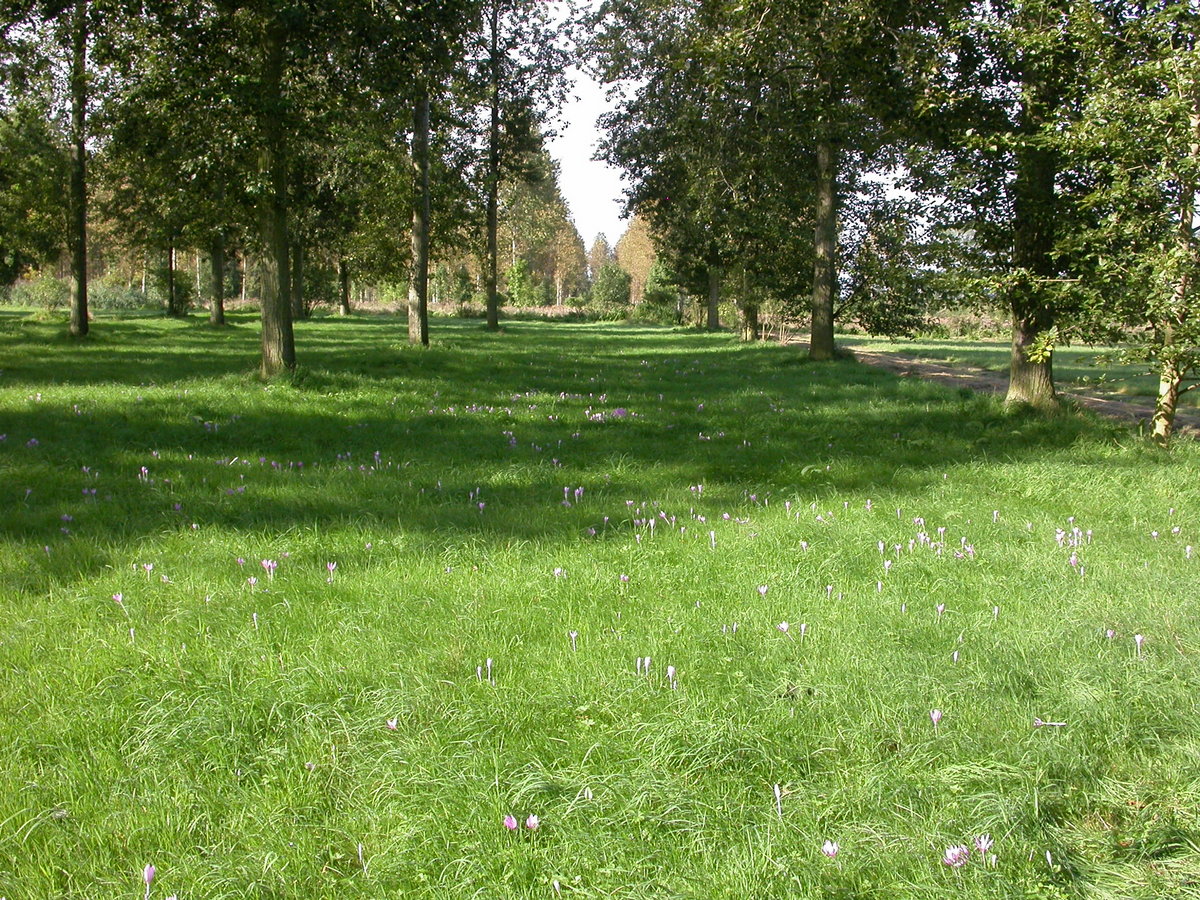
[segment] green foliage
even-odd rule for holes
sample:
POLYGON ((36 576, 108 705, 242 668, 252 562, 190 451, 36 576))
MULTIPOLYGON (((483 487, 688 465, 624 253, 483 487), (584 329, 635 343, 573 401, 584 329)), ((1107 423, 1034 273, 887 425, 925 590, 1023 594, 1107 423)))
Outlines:
POLYGON ((59 278, 48 272, 41 272, 30 278, 18 282, 9 288, 8 301, 16 305, 37 308, 47 312, 52 312, 66 309, 70 301, 71 289, 69 280, 59 278))
POLYGON ((631 313, 631 318, 636 321, 664 325, 681 325, 681 293, 665 261, 656 258, 648 273, 642 302, 636 305, 631 313))
POLYGON ((590 304, 596 307, 614 309, 628 307, 630 300, 630 275, 612 261, 606 261, 600 267, 593 281, 590 297, 590 304))
POLYGON ((66 218, 63 207, 67 160, 58 135, 54 133, 42 109, 28 101, 7 110, 0 108, 0 286, 7 286, 26 273, 54 260, 65 244, 66 218))
MULTIPOLYGON (((125 281, 111 275, 89 281, 89 306, 97 310, 137 310, 166 304, 156 292, 149 297, 138 289, 130 286, 125 281)), ((176 277, 181 278, 185 275, 181 270, 176 277)))
POLYGON ((551 300, 548 286, 543 279, 536 277, 530 270, 529 264, 523 259, 519 259, 505 273, 508 301, 511 305, 519 307, 534 307, 548 305, 551 300))
POLYGON ((855 322, 869 334, 891 336, 912 336, 928 327, 933 294, 931 283, 933 276, 915 243, 910 222, 904 215, 900 204, 884 202, 874 207, 867 218, 867 225, 848 266, 848 283, 846 302, 837 312, 838 319, 855 322))

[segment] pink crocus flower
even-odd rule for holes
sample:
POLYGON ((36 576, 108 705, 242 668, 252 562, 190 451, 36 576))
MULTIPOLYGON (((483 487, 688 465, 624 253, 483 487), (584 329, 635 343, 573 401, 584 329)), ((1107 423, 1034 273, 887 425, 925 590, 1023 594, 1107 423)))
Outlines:
POLYGON ((540 826, 540 821, 538 815, 530 814, 526 820, 525 825, 526 828, 531 831, 536 831, 540 826))
POLYGON ((759 585, 757 590, 761 597, 765 597, 768 592, 769 588, 767 585, 759 585))
POLYGON ((1145 638, 1142 634, 1139 633, 1134 635, 1134 639, 1136 648, 1137 656, 1140 657, 1145 638))
POLYGON ((398 718, 391 718, 386 721, 386 725, 389 730, 397 730, 398 726, 398 718))
POLYGON ((943 864, 952 868, 960 868, 968 862, 970 855, 970 849, 964 845, 951 845, 946 849, 942 859, 943 864))
POLYGON ((935 729, 937 728, 943 716, 942 710, 935 708, 930 711, 930 718, 935 729))
POLYGON ((153 864, 147 864, 143 871, 143 879, 145 886, 145 897, 149 899, 151 886, 156 874, 156 870, 153 864))
POLYGON ((993 841, 990 834, 985 833, 977 836, 974 841, 975 848, 982 857, 990 850, 993 845, 993 841))
POLYGON ((515 831, 518 827, 518 821, 513 815, 509 814, 504 817, 503 823, 505 828, 510 831, 515 831))
POLYGON ((838 853, 840 848, 838 843, 828 839, 822 844, 821 852, 830 859, 835 859, 838 853))

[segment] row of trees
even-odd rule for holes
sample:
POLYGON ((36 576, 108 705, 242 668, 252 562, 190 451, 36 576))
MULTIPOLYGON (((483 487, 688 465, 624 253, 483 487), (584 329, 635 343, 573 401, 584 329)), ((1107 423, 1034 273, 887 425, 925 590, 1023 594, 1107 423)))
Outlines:
MULTIPOLYGON (((501 238, 524 257, 548 252, 532 264, 563 295, 582 282, 582 244, 571 222, 541 141, 563 95, 572 24, 538 0, 375 0, 331 5, 310 0, 237 3, 224 0, 9 0, 0 6, 0 234, 0 278, 6 283, 68 246, 72 270, 71 333, 88 333, 88 224, 103 221, 133 253, 165 253, 169 279, 178 249, 202 249, 211 260, 211 312, 214 323, 222 322, 226 261, 232 251, 258 260, 262 325, 262 372, 267 377, 296 365, 292 321, 306 312, 304 268, 315 263, 337 270, 344 305, 352 276, 408 281, 411 340, 427 343, 430 258, 452 268, 469 257, 484 289, 489 327, 498 327, 501 238), (549 241, 529 234, 550 227, 549 241), (501 211, 510 234, 501 236, 501 211)), ((171 313, 185 312, 172 284, 167 290, 171 313)))
POLYGON ((630 202, 648 221, 659 248, 684 286, 709 298, 709 326, 715 328, 722 290, 732 287, 748 334, 755 333, 758 302, 808 297, 813 360, 834 356, 834 318, 853 313, 885 330, 903 330, 929 291, 1008 308, 1013 327, 1009 400, 1045 408, 1056 404, 1052 366, 1054 345, 1069 338, 1120 340, 1159 373, 1161 383, 1153 426, 1156 439, 1167 441, 1184 381, 1200 362, 1196 285, 1200 264, 1195 202, 1200 180, 1200 10, 1194 0, 854 0, 832 4, 821 0, 609 0, 595 19, 594 58, 603 80, 623 91, 623 103, 607 119, 606 156, 631 176, 630 202))

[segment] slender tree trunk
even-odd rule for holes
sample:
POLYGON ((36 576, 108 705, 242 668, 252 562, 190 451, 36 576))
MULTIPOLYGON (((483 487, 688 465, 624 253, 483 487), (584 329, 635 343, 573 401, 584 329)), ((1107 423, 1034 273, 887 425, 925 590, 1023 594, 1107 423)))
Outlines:
POLYGON ((429 342, 428 307, 429 263, 429 221, 431 201, 430 194, 429 159, 430 103, 427 85, 423 85, 415 110, 412 152, 414 195, 412 230, 412 268, 408 297, 408 330, 410 343, 427 346, 429 342))
POLYGON ((212 291, 210 311, 210 324, 214 326, 221 326, 225 324, 224 306, 225 254, 224 236, 218 231, 214 236, 212 243, 210 260, 212 283, 212 291))
POLYGON ((265 28, 263 88, 265 110, 260 126, 263 138, 259 165, 269 187, 259 206, 260 226, 264 248, 260 263, 260 296, 262 331, 261 375, 266 379, 275 376, 286 370, 293 370, 296 364, 292 312, 290 303, 289 232, 287 218, 287 163, 285 155, 286 139, 282 121, 283 97, 282 92, 285 28, 273 15, 265 28))
POLYGON ((706 330, 713 332, 720 330, 719 306, 720 302, 722 273, 720 267, 715 265, 710 265, 707 272, 708 276, 707 315, 706 330))
POLYGON ((498 267, 498 199, 500 176, 500 95, 501 61, 499 47, 499 21, 500 5, 499 0, 492 0, 491 9, 489 58, 490 96, 490 117, 488 147, 486 217, 486 256, 484 268, 484 284, 486 300, 487 330, 499 330, 498 267))
POLYGON ((759 319, 759 310, 757 302, 746 298, 739 306, 741 314, 741 340, 748 342, 755 342, 761 338, 761 331, 759 319))
POLYGON ((304 270, 304 248, 302 240, 298 238, 292 242, 290 259, 292 267, 291 282, 291 304, 293 320, 302 320, 308 318, 308 309, 305 301, 303 288, 304 270))
POLYGON ((835 351, 834 330, 834 308, 836 293, 837 170, 838 164, 838 148, 827 135, 818 141, 816 149, 817 162, 814 243, 815 256, 812 301, 812 316, 809 359, 823 361, 833 359, 835 351))
POLYGON ((350 269, 349 264, 345 257, 340 257, 338 263, 338 269, 340 293, 340 315, 345 316, 350 316, 352 311, 350 299, 351 295, 351 286, 350 269))
POLYGON ((173 317, 178 317, 182 316, 178 295, 178 288, 176 280, 176 251, 173 238, 167 249, 167 304, 168 314, 173 317))
POLYGON ((70 80, 71 102, 71 139, 72 145, 69 206, 72 285, 69 333, 76 337, 86 336, 89 329, 87 251, 86 111, 88 96, 87 82, 88 0, 76 0, 72 25, 72 62, 70 80))

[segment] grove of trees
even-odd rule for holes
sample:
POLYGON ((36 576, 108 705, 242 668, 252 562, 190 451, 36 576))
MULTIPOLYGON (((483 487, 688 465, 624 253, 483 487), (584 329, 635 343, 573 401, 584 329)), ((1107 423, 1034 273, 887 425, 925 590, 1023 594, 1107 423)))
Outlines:
POLYGON ((210 321, 221 324, 226 300, 253 278, 262 322, 262 373, 266 378, 296 366, 293 324, 320 295, 349 313, 352 283, 403 284, 412 342, 427 343, 429 296, 484 306, 488 328, 498 328, 502 286, 515 305, 559 305, 586 292, 605 305, 648 304, 678 322, 691 296, 711 330, 732 301, 746 338, 756 338, 763 304, 810 323, 810 358, 833 359, 839 320, 887 334, 907 334, 942 304, 1003 310, 1012 327, 1009 403, 1054 407, 1054 348, 1069 340, 1113 342, 1159 375, 1154 437, 1169 440, 1179 399, 1200 365, 1196 287, 1200 274, 1196 197, 1200 184, 1200 6, 1193 0, 605 0, 579 13, 537 0, 374 0, 368 3, 64 0, 4 0, 0 5, 0 278, 5 285, 47 266, 70 266, 70 333, 89 331, 88 283, 101 258, 127 274, 161 268, 167 312, 184 315, 200 274, 182 284, 177 258, 206 259, 210 321), (628 175, 631 228, 613 248, 602 235, 588 251, 573 224, 545 143, 568 87, 567 67, 582 60, 619 96, 601 152, 628 175))

